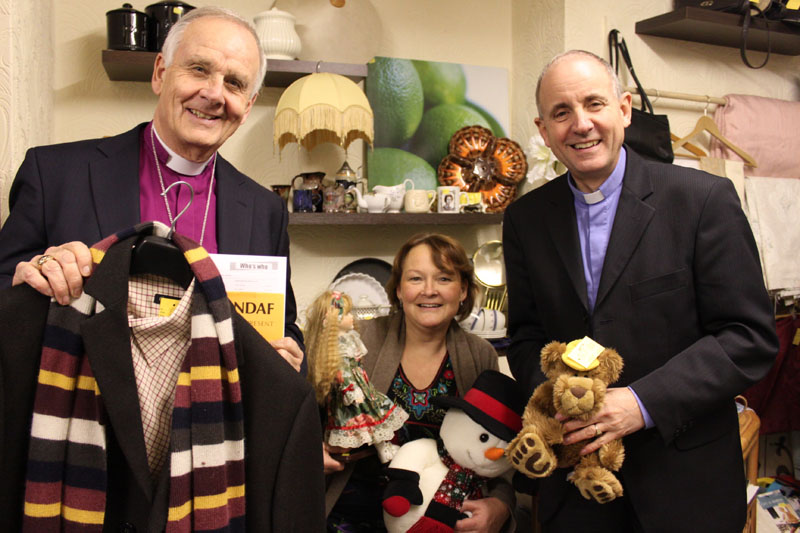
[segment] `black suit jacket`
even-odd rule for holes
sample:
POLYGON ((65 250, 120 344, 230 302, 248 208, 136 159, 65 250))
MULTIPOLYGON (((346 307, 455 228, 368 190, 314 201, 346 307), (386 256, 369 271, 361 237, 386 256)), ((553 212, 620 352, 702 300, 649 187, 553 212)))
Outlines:
MULTIPOLYGON (((43 252, 47 247, 80 240, 89 246, 118 231, 131 227, 140 222, 139 191, 139 147, 141 131, 147 124, 141 124, 135 128, 118 136, 33 148, 28 151, 10 191, 10 215, 0 231, 0 287, 10 286, 16 264, 43 252)), ((288 212, 285 203, 277 196, 238 171, 220 156, 216 166, 217 222, 217 240, 220 253, 283 256, 289 255, 288 212)), ((303 347, 302 335, 296 324, 296 305, 288 271, 285 313, 286 335, 294 338, 303 347)))
MULTIPOLYGON (((541 348, 550 340, 568 341, 588 335, 602 344, 618 349, 626 364, 617 386, 632 386, 653 419, 656 427, 625 437, 626 457, 621 472, 627 495, 646 531, 740 531, 744 524, 745 485, 734 397, 769 371, 778 349, 772 310, 764 285, 756 245, 730 180, 676 166, 646 161, 628 148, 623 186, 603 267, 594 310, 590 313, 572 194, 565 175, 525 195, 509 207, 504 218, 503 236, 509 299, 509 333, 513 339, 507 356, 512 373, 530 392, 545 379, 538 365, 541 348)), ((560 470, 540 484, 540 519, 547 520, 555 511, 566 490, 577 490, 564 482, 565 471, 560 470)))
MULTIPOLYGON (((234 313, 233 321, 236 351, 242 390, 245 438, 246 523, 248 532, 324 531, 324 479, 320 443, 322 438, 314 394, 310 386, 243 318, 234 313)), ((152 482, 146 456, 137 389, 133 370, 126 308, 130 247, 118 253, 109 253, 85 286, 85 291, 104 305, 106 309, 82 321, 80 328, 86 353, 103 398, 108 418, 108 488, 104 531, 117 531, 125 524, 132 524, 136 531, 162 531, 167 515, 168 467, 157 484, 152 482)), ((26 285, 0 291, 0 446, 0 515, 7 530, 18 531, 21 518, 30 427, 43 333, 49 300, 26 285)))

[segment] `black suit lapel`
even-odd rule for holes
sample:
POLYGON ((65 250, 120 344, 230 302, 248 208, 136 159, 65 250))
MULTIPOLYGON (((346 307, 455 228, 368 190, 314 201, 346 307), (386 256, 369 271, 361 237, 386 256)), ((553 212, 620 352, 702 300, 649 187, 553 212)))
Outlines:
POLYGON ((126 315, 113 310, 108 309, 85 321, 81 329, 87 355, 101 393, 108 417, 119 445, 137 481, 148 500, 152 498, 152 482, 146 454, 136 382, 133 371, 129 332, 126 315))
POLYGON ((135 236, 112 247, 85 286, 85 291, 106 308, 85 320, 80 328, 88 359, 102 396, 109 421, 126 460, 137 481, 148 500, 152 500, 153 488, 146 454, 137 387, 133 368, 126 308, 128 287, 127 283, 132 242, 137 238, 135 236))
MULTIPOLYGON (((252 220, 253 198, 247 194, 244 185, 246 180, 245 176, 237 171, 220 156, 216 168, 216 187, 217 203, 216 212, 218 249, 220 253, 239 253, 250 248, 250 233, 253 229, 252 220)), ((260 230, 266 231, 267 227, 260 230)))
POLYGON ((139 135, 143 125, 121 135, 110 138, 99 144, 98 149, 107 157, 90 162, 88 171, 101 238, 105 237, 136 224, 140 219, 139 194, 139 135))
POLYGON ((653 191, 649 173, 639 157, 631 150, 627 150, 627 160, 622 189, 606 254, 595 304, 595 309, 599 306, 616 282, 629 261, 654 214, 655 208, 644 201, 653 191))
POLYGON ((588 300, 586 283, 583 268, 583 262, 580 247, 574 203, 574 198, 567 182, 568 177, 564 176, 559 187, 553 189, 546 204, 547 213, 545 213, 546 228, 550 235, 553 243, 576 292, 584 308, 588 310, 588 300))

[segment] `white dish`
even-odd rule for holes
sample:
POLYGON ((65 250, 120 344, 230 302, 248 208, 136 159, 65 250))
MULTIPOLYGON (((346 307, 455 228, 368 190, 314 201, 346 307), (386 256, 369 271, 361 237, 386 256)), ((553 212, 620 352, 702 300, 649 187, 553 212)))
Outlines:
POLYGON ((373 277, 365 273, 354 272, 343 276, 335 280, 331 284, 329 289, 342 292, 348 295, 356 308, 377 306, 384 307, 390 307, 390 303, 386 292, 382 285, 373 277))
POLYGON ((485 339, 489 339, 502 338, 506 336, 507 329, 501 329, 503 330, 491 331, 472 331, 472 333, 480 337, 485 339))

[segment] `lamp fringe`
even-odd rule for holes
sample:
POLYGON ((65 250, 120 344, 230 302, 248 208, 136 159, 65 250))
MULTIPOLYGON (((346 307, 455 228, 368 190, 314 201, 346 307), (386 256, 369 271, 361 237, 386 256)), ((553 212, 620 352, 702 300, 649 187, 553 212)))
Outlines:
POLYGON ((342 111, 328 104, 312 105, 299 114, 293 109, 284 109, 278 112, 274 120, 273 142, 281 149, 290 142, 298 142, 309 150, 322 142, 333 142, 346 147, 353 141, 360 138, 371 145, 374 136, 373 123, 373 116, 370 110, 357 105, 351 106, 342 111))

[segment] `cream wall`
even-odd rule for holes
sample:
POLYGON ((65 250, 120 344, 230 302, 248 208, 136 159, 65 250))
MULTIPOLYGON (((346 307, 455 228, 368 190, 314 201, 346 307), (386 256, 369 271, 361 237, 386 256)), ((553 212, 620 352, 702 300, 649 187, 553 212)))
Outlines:
POLYGON ((53 51, 52 21, 49 2, 31 2, 27 0, 0 0, 0 222, 8 215, 8 192, 11 180, 28 147, 49 142, 52 134, 53 99, 52 86, 54 57, 53 51), (34 26, 28 21, 38 21, 34 26))
MULTIPOLYGON (((642 0, 631 2, 572 0, 349 0, 343 9, 332 8, 327 0, 277 0, 276 7, 295 13, 303 46, 300 59, 361 63, 376 55, 450 61, 509 68, 512 90, 512 137, 524 146, 535 129, 535 84, 540 69, 552 55, 568 48, 585 48, 607 58, 606 37, 609 28, 618 28, 626 38, 639 75, 645 87, 716 96, 732 93, 751 93, 797 101, 799 58, 774 54, 766 68, 757 71, 744 67, 736 49, 634 34, 634 22, 671 10, 672 0, 642 0)), ((7 72, 18 60, 8 54, 12 48, 3 43, 10 24, 3 11, 30 12, 28 0, 0 0, 0 104, 5 116, 24 111, 15 125, 26 131, 44 126, 45 132, 18 141, 29 145, 116 134, 151 118, 155 98, 146 82, 109 82, 100 62, 100 52, 105 46, 105 12, 120 7, 120 0, 78 0, 29 3, 52 8, 52 33, 37 25, 13 28, 33 48, 28 53, 53 71, 28 85, 16 84, 7 72), (28 122, 24 108, 13 104, 6 93, 54 104, 51 110, 38 111, 28 122), (33 39, 38 32, 50 38, 33 39), (52 92, 42 88, 52 84, 52 92)), ((301 309, 328 284, 338 269, 355 259, 368 256, 390 260, 398 245, 422 227, 329 227, 291 227, 293 280, 301 309)), ((290 144, 279 158, 273 151, 271 124, 280 89, 265 88, 246 124, 224 146, 221 153, 249 176, 265 185, 288 182, 297 172, 322 169, 332 174, 345 159, 344 151, 333 145, 322 145, 309 154, 290 144)), ((668 113, 675 134, 689 132, 704 105, 661 99, 655 102, 657 112, 668 113)), ((0 120, 0 190, 5 214, 5 196, 22 152, 12 157, 7 146, 15 130, 0 120)), ((498 227, 443 226, 431 228, 458 237, 469 251, 487 239, 499 238, 498 227)), ((269 1, 229 0, 224 4, 250 18, 268 7, 269 1)), ((347 158, 354 168, 360 164, 359 147, 351 148, 347 158)), ((141 10, 151 2, 143 1, 132 5, 141 10)))

